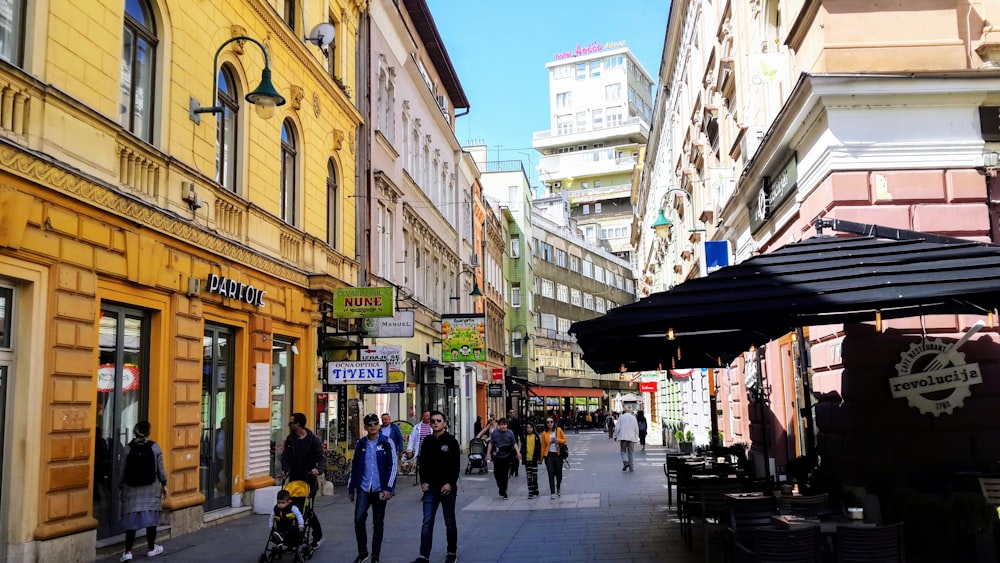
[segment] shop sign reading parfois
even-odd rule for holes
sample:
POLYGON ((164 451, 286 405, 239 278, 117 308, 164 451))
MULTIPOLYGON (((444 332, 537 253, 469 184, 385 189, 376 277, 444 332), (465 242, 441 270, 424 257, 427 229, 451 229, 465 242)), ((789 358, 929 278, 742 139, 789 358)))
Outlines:
POLYGON ((209 274, 206 281, 208 292, 237 300, 260 307, 264 306, 263 299, 266 291, 255 288, 252 285, 246 284, 214 274, 209 274))
POLYGON ((893 398, 906 398, 910 406, 917 408, 921 413, 935 415, 952 414, 954 409, 964 405, 964 400, 971 395, 971 386, 982 382, 982 373, 978 363, 966 364, 964 354, 956 351, 985 324, 979 321, 957 342, 949 345, 940 339, 931 339, 910 345, 908 350, 902 353, 896 367, 898 376, 889 379, 890 388, 893 398))

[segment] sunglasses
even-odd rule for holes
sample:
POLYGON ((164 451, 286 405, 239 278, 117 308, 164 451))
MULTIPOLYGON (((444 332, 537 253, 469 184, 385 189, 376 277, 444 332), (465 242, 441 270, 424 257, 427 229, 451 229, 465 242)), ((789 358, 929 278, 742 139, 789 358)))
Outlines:
POLYGON ((433 424, 437 424, 444 423, 444 420, 439 418, 435 419, 431 419, 430 422, 433 424))
POLYGON ((549 424, 553 424, 554 422, 554 420, 547 420, 546 422, 549 424))
POLYGON ((381 424, 378 422, 369 422, 365 424, 367 425, 365 426, 377 426, 381 424))

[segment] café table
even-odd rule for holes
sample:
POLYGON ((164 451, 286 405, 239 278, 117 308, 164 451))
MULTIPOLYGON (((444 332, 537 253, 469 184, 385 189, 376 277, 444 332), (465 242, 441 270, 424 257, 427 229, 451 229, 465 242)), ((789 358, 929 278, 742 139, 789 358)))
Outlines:
POLYGON ((791 515, 778 514, 771 517, 772 523, 777 527, 784 529, 793 529, 818 526, 823 535, 834 535, 838 526, 875 527, 876 524, 848 518, 844 516, 836 516, 829 519, 822 520, 814 518, 807 518, 791 515))

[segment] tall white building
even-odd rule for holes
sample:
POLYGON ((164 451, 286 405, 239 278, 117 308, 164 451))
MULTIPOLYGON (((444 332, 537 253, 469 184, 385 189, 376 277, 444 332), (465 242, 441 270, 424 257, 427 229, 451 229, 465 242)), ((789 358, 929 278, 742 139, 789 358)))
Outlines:
POLYGON ((640 149, 648 140, 652 110, 652 79, 623 41, 602 44, 594 43, 555 55, 555 60, 546 64, 549 74, 550 129, 534 132, 533 147, 542 154, 539 164, 539 177, 549 193, 568 192, 571 216, 579 226, 586 240, 636 265, 630 237, 633 213, 631 198, 632 174, 640 149))

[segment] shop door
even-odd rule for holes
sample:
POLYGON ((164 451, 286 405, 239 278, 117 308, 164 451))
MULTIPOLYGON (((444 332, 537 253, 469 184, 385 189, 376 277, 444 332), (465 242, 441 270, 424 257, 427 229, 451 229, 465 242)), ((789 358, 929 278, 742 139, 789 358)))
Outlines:
MULTIPOLYGON (((0 287, 0 499, 6 496, 5 492, 9 486, 4 477, 4 467, 6 462, 5 453, 9 449, 9 445, 6 441, 6 432, 8 412, 9 390, 12 386, 9 380, 12 374, 13 356, 12 330, 13 325, 13 289, 8 287, 0 287)), ((9 504, 0 500, 0 530, 8 530, 8 522, 9 504)), ((0 534, 0 562, 6 561, 7 542, 5 534, 0 534)))
MULTIPOLYGON (((118 483, 124 465, 123 450, 131 439, 134 426, 148 417, 148 385, 149 315, 143 311, 104 303, 101 308, 99 327, 99 360, 96 405, 93 500, 95 517, 98 521, 98 539, 121 534, 125 531, 120 525, 120 495, 118 483)), ((153 427, 152 438, 166 434, 166 429, 153 427)))
MULTIPOLYGON (((281 472, 281 459, 287 434, 287 422, 293 413, 291 400, 294 369, 294 358, 298 348, 292 341, 275 337, 272 346, 271 381, 271 408, 270 433, 271 477, 277 477, 281 472)), ((320 427, 318 420, 315 429, 318 436, 320 427)))
POLYGON ((234 329, 225 326, 206 324, 203 342, 203 362, 202 413, 201 417, 202 429, 200 475, 200 489, 205 498, 204 509, 210 511, 230 506, 232 490, 232 380, 234 372, 234 329))

